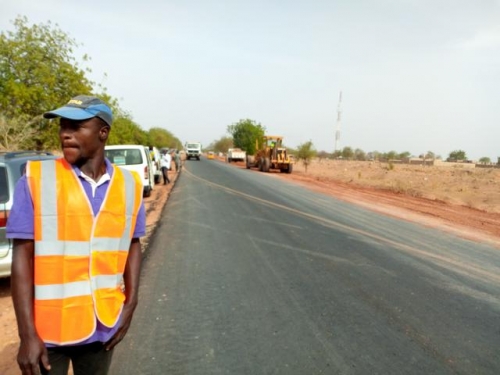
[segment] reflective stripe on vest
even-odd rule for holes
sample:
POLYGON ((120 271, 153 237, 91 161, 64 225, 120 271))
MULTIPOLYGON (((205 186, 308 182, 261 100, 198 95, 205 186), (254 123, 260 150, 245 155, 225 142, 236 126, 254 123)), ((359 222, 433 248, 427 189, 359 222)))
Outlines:
POLYGON ((120 286, 139 209, 142 199, 142 184, 139 177, 126 170, 115 168, 98 215, 94 217, 91 204, 74 170, 64 159, 41 161, 29 162, 27 169, 28 182, 34 206, 35 246, 35 322, 38 333, 46 343, 63 344, 77 343, 89 338, 95 331, 97 318, 106 327, 113 327, 118 321, 125 297, 120 286))

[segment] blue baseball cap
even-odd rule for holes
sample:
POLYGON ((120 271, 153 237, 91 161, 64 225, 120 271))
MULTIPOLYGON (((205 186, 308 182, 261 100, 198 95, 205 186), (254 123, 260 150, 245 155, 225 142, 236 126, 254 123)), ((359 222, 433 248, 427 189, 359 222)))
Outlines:
POLYGON ((80 95, 73 98, 65 105, 52 111, 47 112, 43 114, 43 118, 51 119, 59 117, 71 120, 86 120, 94 117, 98 117, 111 127, 113 119, 112 112, 109 106, 101 100, 92 96, 80 95))

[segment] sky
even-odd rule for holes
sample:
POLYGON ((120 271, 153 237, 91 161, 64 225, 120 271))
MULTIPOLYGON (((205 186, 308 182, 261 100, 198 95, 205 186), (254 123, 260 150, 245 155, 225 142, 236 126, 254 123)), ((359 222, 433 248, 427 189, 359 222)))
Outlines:
POLYGON ((199 141, 206 145, 228 134, 226 127, 243 119, 251 119, 265 127, 268 134, 282 135, 287 146, 294 147, 311 140, 316 149, 330 152, 347 146, 365 151, 408 152, 416 156, 430 151, 445 158, 454 150, 464 150, 470 160, 488 157, 495 162, 500 155, 500 56, 500 0, 218 0, 127 0, 87 1, 61 0, 0 0, 0 31, 14 30, 12 22, 19 15, 26 16, 30 24, 52 22, 82 45, 75 53, 77 57, 88 54, 92 60, 85 65, 92 69, 89 79, 103 85, 144 130, 156 127, 166 128, 182 141, 199 141), (339 124, 338 115, 340 91, 342 96, 339 124), (335 141, 336 129, 340 129, 340 140, 335 141))

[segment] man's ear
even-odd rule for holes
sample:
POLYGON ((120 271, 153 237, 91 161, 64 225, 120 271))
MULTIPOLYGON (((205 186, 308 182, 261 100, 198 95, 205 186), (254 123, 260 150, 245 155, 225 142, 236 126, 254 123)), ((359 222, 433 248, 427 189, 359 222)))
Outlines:
POLYGON ((99 137, 101 141, 106 141, 108 138, 110 130, 110 127, 107 125, 102 127, 101 128, 99 131, 99 137))

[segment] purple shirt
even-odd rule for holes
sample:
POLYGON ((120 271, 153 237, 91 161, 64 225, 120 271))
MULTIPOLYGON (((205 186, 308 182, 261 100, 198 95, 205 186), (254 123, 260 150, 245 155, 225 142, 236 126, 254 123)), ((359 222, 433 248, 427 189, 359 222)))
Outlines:
MULTIPOLYGON (((24 174, 17 183, 15 189, 13 199, 13 205, 8 218, 6 229, 6 237, 10 239, 34 239, 34 211, 33 204, 29 190, 26 176, 24 174)), ((92 206, 94 216, 98 213, 106 194, 109 184, 109 180, 96 187, 95 196, 92 196, 92 188, 89 182, 82 177, 80 169, 73 165, 73 168, 79 179, 92 206)), ((108 341, 118 329, 118 324, 111 328, 106 327, 97 320, 97 325, 96 330, 93 335, 84 341, 77 344, 80 345, 98 341, 103 342, 108 341)), ((144 205, 142 202, 137 217, 133 238, 138 238, 146 235, 146 217, 144 205)), ((113 167, 109 161, 105 158, 106 168, 108 173, 112 178, 113 174, 113 167)), ((46 346, 55 346, 48 344, 46 346)))

